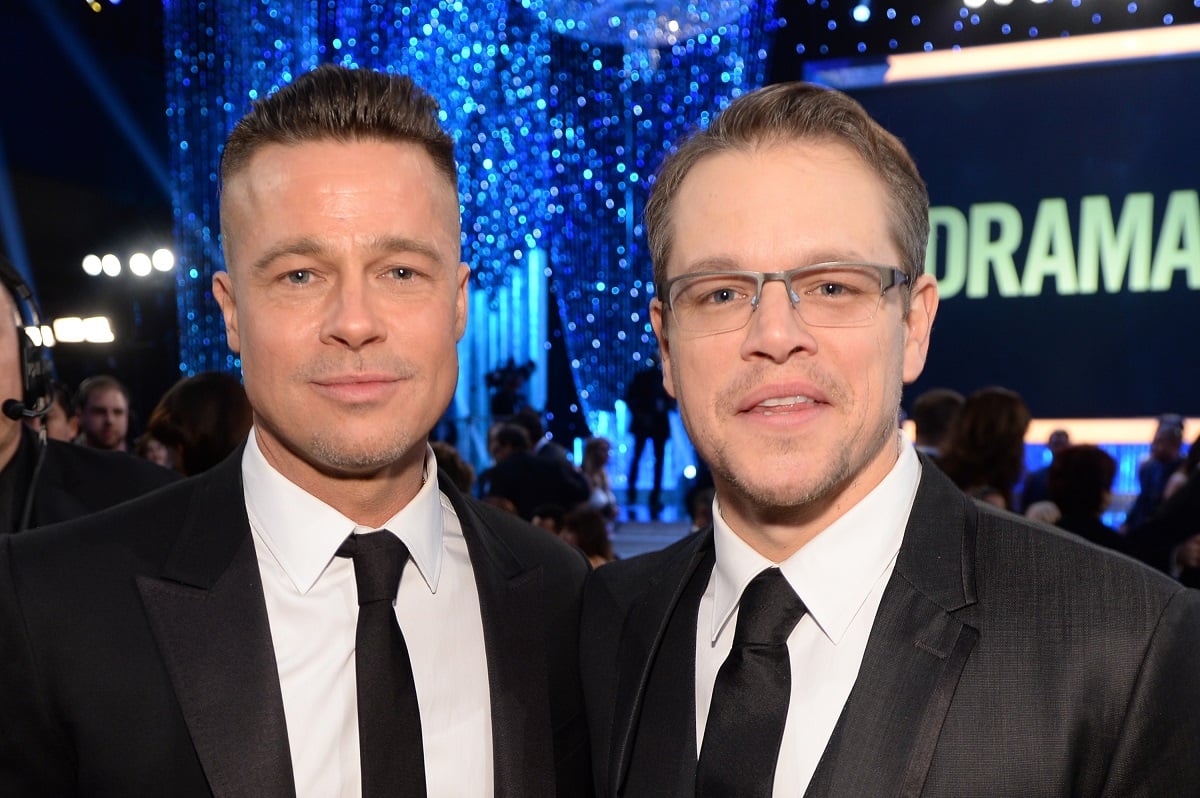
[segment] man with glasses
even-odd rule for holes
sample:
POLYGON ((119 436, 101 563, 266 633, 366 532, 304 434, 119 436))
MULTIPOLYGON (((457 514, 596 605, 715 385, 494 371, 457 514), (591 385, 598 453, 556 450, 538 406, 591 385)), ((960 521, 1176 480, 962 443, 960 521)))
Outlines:
POLYGON ((794 82, 745 94, 665 160, 644 214, 658 289, 649 311, 660 346, 665 381, 698 453, 711 467, 716 488, 712 526, 661 552, 609 565, 593 574, 585 593, 582 660, 597 794, 736 796, 1178 795, 1200 782, 1200 680, 1194 677, 1200 642, 1200 595, 1113 555, 972 501, 901 439, 897 426, 902 388, 922 372, 938 303, 937 283, 923 268, 929 227, 927 189, 903 146, 844 94, 794 82))

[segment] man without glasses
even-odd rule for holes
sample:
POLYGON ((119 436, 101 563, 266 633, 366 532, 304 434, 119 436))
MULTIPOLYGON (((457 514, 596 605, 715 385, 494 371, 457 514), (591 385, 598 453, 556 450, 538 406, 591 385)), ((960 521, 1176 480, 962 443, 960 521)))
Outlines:
POLYGON ((552 796, 587 790, 588 750, 576 659, 579 597, 587 565, 580 553, 525 523, 464 497, 439 471, 426 438, 452 398, 458 374, 456 347, 466 322, 468 267, 460 261, 460 222, 452 139, 437 125, 437 104, 407 78, 326 65, 261 101, 234 129, 223 153, 221 217, 226 265, 213 284, 232 350, 240 354, 254 425, 245 445, 221 465, 154 496, 87 519, 6 540, 0 551, 0 792, 6 795, 337 796, 552 796))

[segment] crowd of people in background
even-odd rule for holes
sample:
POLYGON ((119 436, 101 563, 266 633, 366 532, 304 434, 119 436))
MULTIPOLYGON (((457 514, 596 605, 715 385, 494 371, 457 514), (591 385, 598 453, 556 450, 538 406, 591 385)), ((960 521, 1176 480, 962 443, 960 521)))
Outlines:
POLYGON ((1200 583, 1200 483, 1200 437, 1193 441, 1183 456, 1184 417, 1168 413, 1159 418, 1146 456, 1137 469, 1138 492, 1123 520, 1115 529, 1103 520, 1112 507, 1118 464, 1113 455, 1094 443, 1074 443, 1067 429, 1053 429, 1045 443, 1052 461, 1041 468, 1025 471, 1025 440, 1032 416, 1018 393, 999 387, 985 387, 966 397, 952 389, 934 388, 915 398, 911 415, 916 447, 955 481, 968 495, 1142 560, 1194 586, 1200 583))
MULTIPOLYGON (((1200 528, 1193 514, 1200 488, 1200 439, 1183 447, 1184 418, 1170 413, 1161 418, 1137 474, 1139 490, 1118 529, 1102 520, 1111 508, 1118 463, 1109 452, 1092 443, 1074 443, 1067 429, 1053 429, 1045 444, 1052 461, 1041 468, 1025 471, 1025 440, 1033 416, 1018 393, 991 385, 966 396, 950 388, 932 388, 913 398, 908 416, 913 423, 914 447, 949 475, 968 495, 1144 560, 1181 579, 1200 584, 1200 528)), ((488 463, 479 471, 447 440, 432 441, 438 463, 458 488, 543 527, 582 549, 594 566, 614 560, 612 538, 639 498, 636 488, 640 456, 653 443, 653 488, 645 500, 653 520, 663 511, 663 453, 674 401, 663 401, 661 370, 653 365, 637 373, 629 390, 631 453, 625 504, 619 501, 610 464, 613 442, 601 436, 585 439, 579 464, 547 431, 540 412, 528 406, 495 420, 488 431, 488 463)), ((142 432, 131 438, 131 394, 121 381, 106 373, 89 377, 74 392, 57 381, 49 412, 26 421, 50 439, 93 449, 127 452, 186 477, 203 472, 237 449, 252 425, 251 409, 240 380, 229 373, 207 372, 178 380, 150 411, 142 432)), ((711 524, 713 489, 702 479, 677 499, 693 534, 711 524)))

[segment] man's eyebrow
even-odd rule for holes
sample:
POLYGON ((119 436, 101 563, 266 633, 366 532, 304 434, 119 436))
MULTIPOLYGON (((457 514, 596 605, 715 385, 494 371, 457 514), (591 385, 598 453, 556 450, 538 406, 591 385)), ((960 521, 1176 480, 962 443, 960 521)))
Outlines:
POLYGON ((267 269, 275 261, 283 257, 293 255, 313 257, 322 255, 328 248, 317 238, 305 236, 280 242, 269 249, 252 264, 251 271, 260 272, 267 269))
MULTIPOLYGON (((782 271, 797 267, 839 262, 850 263, 858 263, 869 262, 853 252, 849 251, 822 250, 807 253, 801 258, 781 263, 778 269, 782 271)), ((681 274, 711 271, 738 271, 742 269, 736 257, 727 255, 716 255, 701 258, 688 264, 681 274)))
MULTIPOLYGON (((331 252, 331 247, 319 238, 307 236, 282 241, 270 248, 253 263, 252 270, 256 272, 266 270, 275 261, 285 256, 322 257, 331 252)), ((385 235, 369 238, 364 243, 364 248, 372 252, 383 253, 412 253, 424 256, 434 260, 440 260, 441 254, 433 244, 427 241, 404 236, 385 235)))
POLYGON ((412 253, 424 256, 432 260, 440 261, 442 257, 441 253, 435 245, 427 240, 417 239, 405 236, 385 235, 367 239, 365 245, 368 250, 383 253, 412 253))

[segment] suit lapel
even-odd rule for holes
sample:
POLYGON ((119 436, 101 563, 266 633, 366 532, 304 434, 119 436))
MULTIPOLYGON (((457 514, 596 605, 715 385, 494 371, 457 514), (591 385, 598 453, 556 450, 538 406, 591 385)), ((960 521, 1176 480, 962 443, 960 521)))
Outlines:
MULTIPOLYGON (((626 620, 619 648, 619 671, 614 703, 608 794, 619 794, 627 778, 633 751, 633 735, 639 724, 639 718, 653 664, 670 620, 683 593, 694 573, 712 550, 712 532, 711 527, 680 548, 676 555, 666 562, 658 578, 650 582, 642 598, 631 608, 626 620)), ((680 677, 694 679, 694 660, 691 672, 680 677)))
POLYGON ((291 796, 295 793, 283 704, 261 580, 245 510, 241 481, 241 448, 205 476, 193 495, 186 528, 182 530, 161 577, 139 576, 137 585, 195 748, 215 796, 291 796))
POLYGON ((923 474, 893 575, 884 593, 854 687, 807 792, 806 796, 920 795, 946 715, 961 673, 978 638, 978 631, 957 618, 953 613, 975 603, 974 570, 975 513, 972 503, 932 465, 923 460, 923 474))
POLYGON ((495 796, 553 796, 555 767, 553 729, 544 687, 548 682, 545 631, 547 627, 543 602, 541 565, 527 567, 503 544, 445 476, 440 476, 439 487, 450 500, 462 526, 478 592, 487 661, 493 723, 493 757, 495 796))

